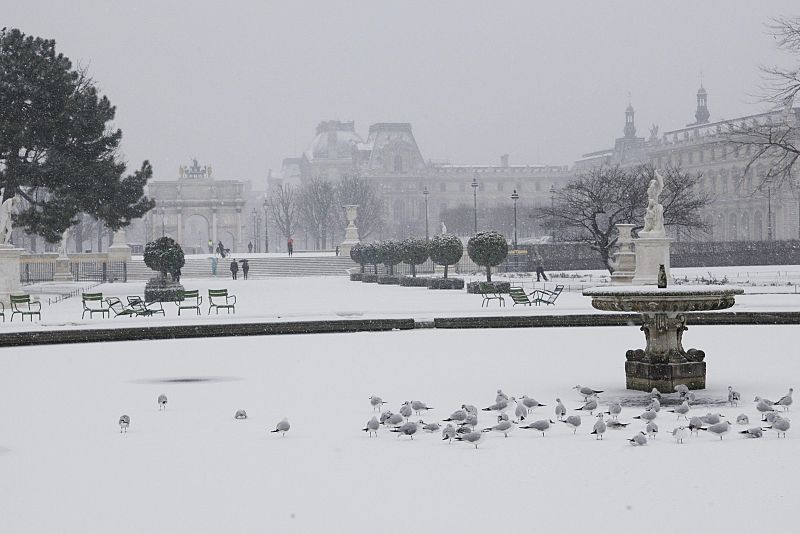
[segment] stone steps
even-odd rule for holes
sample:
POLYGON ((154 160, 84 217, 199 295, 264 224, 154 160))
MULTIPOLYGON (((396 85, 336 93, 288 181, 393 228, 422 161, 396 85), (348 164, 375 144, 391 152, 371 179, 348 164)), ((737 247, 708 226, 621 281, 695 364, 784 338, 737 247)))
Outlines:
MULTIPOLYGON (((358 267, 349 257, 328 257, 248 258, 250 266, 249 278, 258 279, 273 277, 332 276, 348 276, 348 269, 354 269, 358 267)), ((211 278, 211 262, 205 258, 189 258, 181 270, 182 278, 211 278)), ((134 258, 127 266, 128 280, 147 280, 155 275, 153 271, 148 268, 140 258, 134 258)), ((225 279, 230 277, 229 262, 221 259, 218 264, 216 278, 225 279)))

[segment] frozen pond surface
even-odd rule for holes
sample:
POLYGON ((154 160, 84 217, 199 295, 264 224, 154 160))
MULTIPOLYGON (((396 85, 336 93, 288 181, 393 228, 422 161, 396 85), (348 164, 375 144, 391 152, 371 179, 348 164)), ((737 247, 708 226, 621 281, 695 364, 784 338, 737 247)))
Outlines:
MULTIPOLYGON (((770 433, 752 441, 732 432, 721 441, 705 433, 677 446, 668 434, 676 425, 675 415, 662 411, 656 420, 662 432, 645 447, 632 447, 626 440, 645 426, 633 417, 643 409, 626 406, 620 419, 632 424, 623 431, 609 431, 602 442, 589 435, 594 419, 586 415, 576 435, 560 423, 546 436, 519 429, 508 438, 490 434, 479 448, 441 441, 439 435, 418 435, 413 441, 382 430, 376 440, 360 431, 373 413, 367 397, 380 394, 395 412, 403 401, 419 399, 436 408, 424 420, 440 420, 465 403, 488 407, 500 387, 510 395, 529 394, 548 406, 533 413, 532 420, 551 417, 555 397, 559 395, 570 410, 583 404, 571 387, 578 383, 603 390, 602 403, 620 396, 632 403, 642 394, 624 390, 624 350, 642 344, 636 327, 436 331, 280 336, 16 348, 0 351, 0 529, 2 533, 169 532, 374 532, 528 531, 532 528, 563 532, 674 532, 690 526, 692 531, 791 531, 797 522, 790 510, 799 496, 800 455, 794 427, 783 440, 770 433), (293 423, 285 438, 268 433, 284 415, 293 423), (120 435, 116 422, 123 412, 132 418, 128 435, 120 435), (155 399, 162 392, 169 396, 168 411, 159 413, 155 399), (250 419, 236 422, 235 410, 246 409, 250 419)), ((708 387, 701 398, 722 399, 729 384, 741 391, 744 402, 739 408, 694 406, 690 416, 720 411, 731 421, 744 412, 755 426, 759 417, 751 401, 755 394, 775 399, 799 383, 800 367, 794 348, 800 344, 800 328, 763 327, 692 327, 692 342, 707 349, 708 387)), ((495 417, 482 411, 479 426, 491 426, 495 417)))

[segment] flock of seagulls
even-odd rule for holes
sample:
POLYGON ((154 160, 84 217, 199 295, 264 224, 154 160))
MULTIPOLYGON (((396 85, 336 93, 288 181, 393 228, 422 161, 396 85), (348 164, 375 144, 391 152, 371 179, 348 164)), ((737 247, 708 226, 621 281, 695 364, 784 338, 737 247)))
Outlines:
MULTIPOLYGON (((287 418, 284 418, 278 422, 274 430, 269 431, 272 433, 281 433, 284 438, 291 427, 287 418)), ((127 433, 131 420, 129 416, 125 414, 120 416, 118 423, 120 428, 120 433, 127 433)), ((159 411, 166 411, 168 400, 166 394, 163 393, 158 396, 157 401, 159 411)), ((242 409, 235 411, 234 419, 239 420, 246 420, 248 417, 246 411, 242 409)))
MULTIPOLYGON (((464 404, 441 420, 444 427, 438 422, 413 421, 411 417, 434 410, 423 401, 405 401, 396 413, 383 407, 388 403, 378 396, 368 397, 373 411, 379 413, 370 419, 362 430, 370 437, 377 437, 380 430, 385 429, 400 436, 408 436, 411 440, 420 433, 441 433, 442 440, 450 443, 454 440, 477 447, 492 433, 507 437, 517 429, 537 431, 543 436, 560 422, 577 434, 582 424, 582 414, 588 413, 595 421, 589 434, 602 441, 608 429, 623 429, 632 423, 619 420, 624 409, 620 400, 612 400, 602 409, 600 395, 604 391, 578 385, 573 388, 583 400, 582 405, 574 407, 571 414, 560 398, 555 398, 554 419, 546 418, 529 421, 534 410, 548 406, 526 395, 510 396, 498 389, 493 403, 482 409, 470 404, 464 404), (479 426, 480 412, 491 412, 496 421, 490 426, 479 426)), ((684 385, 677 385, 674 390, 679 404, 665 412, 675 414, 677 421, 683 419, 687 422, 672 429, 671 434, 677 444, 683 444, 686 439, 701 432, 719 436, 720 440, 731 431, 732 425, 723 414, 709 412, 704 415, 689 416, 697 396, 684 385)), ((792 403, 793 388, 776 402, 755 396, 756 409, 762 416, 761 422, 767 425, 747 428, 738 432, 748 438, 760 438, 766 430, 774 430, 778 437, 785 437, 790 427, 790 420, 778 411, 788 411, 792 403)), ((634 446, 642 446, 658 436, 659 428, 656 420, 661 412, 662 393, 654 388, 648 395, 647 409, 631 418, 644 423, 644 428, 627 440, 634 446)), ((728 402, 732 408, 738 406, 742 398, 741 394, 728 386, 728 402)), ((749 426, 749 417, 743 413, 736 416, 736 425, 749 426)))
MULTIPOLYGON (((373 411, 379 413, 370 419, 362 430, 370 437, 377 437, 380 430, 385 428, 399 436, 408 436, 412 441, 418 433, 441 433, 442 440, 450 443, 454 440, 472 445, 476 448, 492 433, 507 437, 517 429, 532 430, 545 436, 558 422, 564 423, 575 435, 582 424, 582 414, 587 413, 595 419, 590 435, 602 441, 608 429, 623 429, 632 423, 619 421, 624 409, 619 399, 608 402, 605 412, 601 407, 600 395, 604 391, 578 385, 573 388, 583 399, 583 404, 573 409, 576 414, 570 414, 559 397, 553 410, 556 420, 547 418, 530 421, 534 410, 548 406, 527 395, 509 396, 498 388, 493 404, 479 410, 475 405, 463 404, 442 421, 444 428, 439 422, 411 421, 414 415, 419 416, 435 409, 420 400, 405 401, 396 413, 384 408, 386 401, 376 395, 368 398, 373 411), (479 412, 491 412, 494 417, 493 425, 481 427, 479 423, 479 412)), ((670 432, 678 445, 693 435, 698 435, 701 431, 717 436, 721 439, 731 431, 732 424, 722 414, 709 412, 704 415, 688 417, 696 397, 684 384, 674 387, 680 403, 666 412, 676 414, 677 422, 682 418, 688 423, 676 427, 670 432)), ((789 410, 793 402, 793 389, 789 388, 788 393, 775 402, 757 395, 754 399, 755 407, 765 425, 747 428, 738 432, 748 438, 761 438, 765 430, 773 430, 779 438, 785 437, 791 426, 789 418, 781 414, 789 410)), ((634 446, 644 446, 660 432, 656 421, 661 411, 662 393, 654 388, 648 395, 648 407, 633 419, 645 423, 644 428, 627 440, 634 446)), ((288 418, 283 418, 270 433, 279 433, 284 437, 291 427, 288 418)), ((741 400, 741 394, 728 386, 728 403, 735 408, 741 400)), ((127 433, 132 420, 124 413, 119 419, 120 433, 127 433)), ((168 400, 164 393, 157 397, 158 411, 166 411, 168 400)), ((736 425, 749 426, 749 417, 743 413, 736 416, 736 425)), ((247 420, 246 410, 241 409, 234 413, 235 420, 247 420)))

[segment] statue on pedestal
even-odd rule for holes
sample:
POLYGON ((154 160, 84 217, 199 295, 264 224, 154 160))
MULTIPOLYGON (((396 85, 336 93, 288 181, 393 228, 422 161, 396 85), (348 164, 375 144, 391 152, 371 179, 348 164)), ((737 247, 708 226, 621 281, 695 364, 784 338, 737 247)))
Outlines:
POLYGON ((647 190, 648 200, 648 204, 644 220, 644 227, 640 234, 641 237, 649 237, 654 238, 666 236, 663 213, 663 206, 657 201, 664 188, 664 180, 660 173, 656 169, 655 174, 655 178, 651 180, 647 190))
POLYGON ((13 228, 13 224, 12 215, 16 210, 20 202, 16 195, 9 198, 0 204, 0 244, 9 246, 13 228))
POLYGON ((443 235, 447 234, 447 228, 443 220, 441 223, 441 234, 443 235))

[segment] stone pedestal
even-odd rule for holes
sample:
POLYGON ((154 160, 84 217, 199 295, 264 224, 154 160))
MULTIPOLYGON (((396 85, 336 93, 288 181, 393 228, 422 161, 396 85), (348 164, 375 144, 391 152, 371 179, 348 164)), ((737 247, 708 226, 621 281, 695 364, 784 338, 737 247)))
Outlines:
POLYGON ((23 251, 22 249, 16 248, 12 245, 0 244, 0 299, 8 311, 10 304, 10 300, 9 296, 14 293, 19 293, 21 289, 20 278, 20 256, 23 251))
POLYGON ((344 207, 348 224, 345 231, 345 240, 340 245, 340 255, 343 256, 349 257, 350 251, 354 245, 360 242, 357 228, 355 225, 355 221, 357 214, 358 205, 345 205, 344 207))
POLYGON ((615 269, 611 277, 611 281, 612 285, 631 285, 635 275, 636 263, 636 255, 633 249, 634 241, 631 232, 635 225, 619 223, 616 227, 618 231, 618 237, 617 241, 618 249, 614 256, 615 264, 615 269))
POLYGON ((131 249, 126 240, 126 234, 124 229, 121 229, 115 232, 112 245, 109 247, 108 252, 109 261, 131 261, 132 257, 131 249))
POLYGON ((59 282, 70 282, 76 280, 70 270, 70 259, 65 255, 60 255, 55 261, 55 268, 53 280, 59 282))
POLYGON ((632 283, 636 285, 657 285, 658 280, 659 266, 663 264, 669 280, 670 272, 670 254, 669 249, 672 239, 664 237, 641 237, 635 240, 635 274, 633 278, 632 283))

